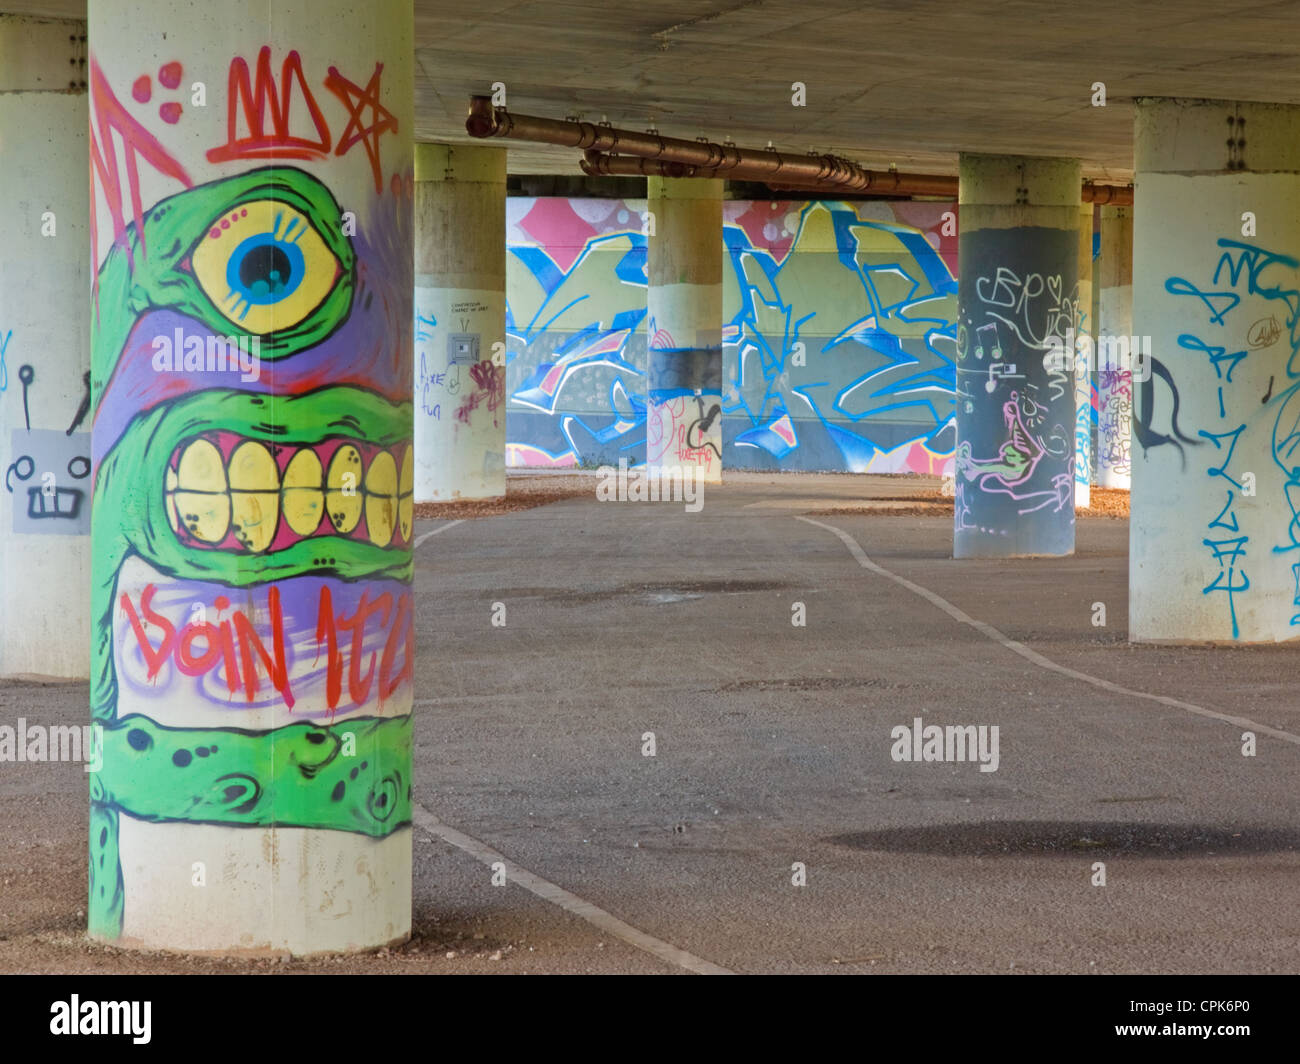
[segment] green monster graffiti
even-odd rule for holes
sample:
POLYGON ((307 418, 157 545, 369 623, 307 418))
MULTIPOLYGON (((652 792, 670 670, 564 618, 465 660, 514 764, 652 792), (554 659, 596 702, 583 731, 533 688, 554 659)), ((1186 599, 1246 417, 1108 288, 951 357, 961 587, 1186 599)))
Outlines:
MULTIPOLYGON (((334 385, 288 395, 215 387, 164 400, 131 417, 97 465, 93 519, 91 716, 103 727, 103 767, 91 776, 89 929, 97 938, 117 938, 123 927, 124 887, 118 844, 121 814, 145 821, 332 829, 382 837, 410 823, 411 717, 355 716, 327 726, 298 723, 268 730, 165 727, 138 712, 119 718, 113 628, 123 564, 134 555, 168 578, 204 581, 241 589, 309 575, 347 580, 411 580, 411 408, 359 387, 334 385), (212 439, 218 432, 243 439, 226 472, 212 439), (362 451, 372 456, 365 494, 347 490, 346 474, 360 475, 362 451), (242 450, 242 465, 262 478, 258 490, 234 490, 242 450), (310 448, 342 439, 327 474, 310 448), (281 473, 270 456, 289 446, 303 458, 281 473), (212 492, 193 488, 204 475, 221 479, 212 492), (409 448, 400 474, 392 456, 409 448), (274 537, 287 524, 296 535, 274 537), (364 515, 366 539, 356 533, 364 515)), ((98 417, 114 402, 114 379, 139 317, 164 309, 184 315, 216 335, 257 341, 261 357, 275 363, 310 350, 337 332, 351 314, 357 283, 357 257, 340 224, 341 209, 320 181, 300 170, 275 166, 189 189, 158 203, 114 245, 98 272, 92 355, 93 406, 98 417)))

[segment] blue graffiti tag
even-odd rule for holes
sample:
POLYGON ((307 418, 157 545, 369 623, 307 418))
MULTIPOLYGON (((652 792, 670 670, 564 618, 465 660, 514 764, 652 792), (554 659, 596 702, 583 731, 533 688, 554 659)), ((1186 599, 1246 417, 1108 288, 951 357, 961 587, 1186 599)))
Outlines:
MULTIPOLYGON (((1203 289, 1182 277, 1169 277, 1164 288, 1171 294, 1197 298, 1209 312, 1209 325, 1227 327, 1226 317, 1243 301, 1243 293, 1235 290, 1244 285, 1244 294, 1285 305, 1287 336, 1290 346, 1286 369, 1289 385, 1273 397, 1273 381, 1261 402, 1278 404, 1272 437, 1272 460, 1287 478, 1282 490, 1291 518, 1288 527, 1288 542, 1272 547, 1275 554, 1300 548, 1300 464, 1293 456, 1300 445, 1300 368, 1297 357, 1300 352, 1300 289, 1294 288, 1294 273, 1300 260, 1233 239, 1218 239, 1217 244, 1221 251, 1209 288, 1203 289), (1286 271, 1282 280, 1277 278, 1277 270, 1286 271)), ((1207 529, 1221 528, 1237 534, 1223 539, 1203 538, 1220 570, 1202 593, 1222 592, 1227 595, 1234 639, 1239 637, 1235 596, 1251 588, 1249 577, 1239 565, 1251 536, 1241 531, 1236 513, 1231 513, 1237 493, 1244 490, 1243 482, 1227 471, 1246 422, 1234 429, 1220 434, 1201 429, 1197 435, 1212 442, 1216 450, 1226 450, 1222 441, 1230 440, 1221 464, 1206 467, 1205 476, 1223 478, 1238 491, 1228 490, 1224 508, 1207 524, 1207 529)), ((1252 353, 1245 349, 1234 351, 1185 333, 1178 338, 1179 347, 1205 354, 1217 377, 1218 414, 1221 420, 1227 417, 1223 386, 1233 384, 1233 370, 1252 353)), ((1294 581, 1293 606, 1300 606, 1300 563, 1292 566, 1294 581)), ((1278 332, 1273 315, 1268 316, 1270 344, 1278 332)), ((1288 621, 1292 627, 1300 624, 1299 612, 1288 621)), ((1250 347, 1264 346, 1252 339, 1250 347)))

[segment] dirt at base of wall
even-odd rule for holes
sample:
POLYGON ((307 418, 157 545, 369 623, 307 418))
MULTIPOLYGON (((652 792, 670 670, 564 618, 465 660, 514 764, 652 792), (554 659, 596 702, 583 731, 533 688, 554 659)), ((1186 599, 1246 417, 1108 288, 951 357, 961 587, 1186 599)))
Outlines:
MULTIPOLYGON (((812 516, 828 516, 850 514, 895 517, 935 516, 952 515, 954 507, 954 498, 936 492, 901 496, 876 496, 860 506, 848 506, 806 511, 812 516)), ((1087 508, 1076 510, 1076 518, 1095 518, 1129 519, 1130 514, 1130 492, 1122 489, 1095 488, 1090 489, 1090 503, 1087 508)))
POLYGON ((445 502, 417 503, 414 508, 416 518, 449 520, 495 516, 541 506, 571 498, 594 496, 596 482, 592 477, 550 475, 537 478, 517 475, 507 478, 507 495, 494 499, 456 500, 445 502))

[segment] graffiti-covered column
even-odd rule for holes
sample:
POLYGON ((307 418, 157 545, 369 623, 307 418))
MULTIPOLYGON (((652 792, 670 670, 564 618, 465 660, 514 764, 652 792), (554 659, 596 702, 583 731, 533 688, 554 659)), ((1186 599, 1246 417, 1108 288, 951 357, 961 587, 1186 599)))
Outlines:
POLYGON ((650 470, 677 471, 712 483, 721 482, 722 420, 722 269, 723 263, 722 208, 723 181, 710 179, 670 179, 652 177, 648 179, 648 275, 647 466, 650 470))
POLYGON ((954 557, 1069 555, 1074 549, 1074 466, 1076 419, 1073 353, 1064 349, 1077 321, 1080 189, 1080 163, 1069 159, 962 154, 960 161, 960 224, 954 557))
POLYGON ((83 679, 89 675, 90 479, 88 307, 84 298, 89 276, 85 254, 89 210, 84 177, 87 155, 85 22, 0 16, 0 470, 5 478, 0 493, 0 677, 26 676, 53 679, 83 679))
POLYGON ((415 157, 415 226, 416 230, 415 325, 415 499, 420 502, 501 497, 505 492, 506 411, 505 406, 506 150, 501 148, 418 144, 415 157))
POLYGON ((1130 448, 1133 389, 1132 380, 1132 252, 1133 224, 1132 209, 1124 206, 1101 206, 1100 211, 1100 255, 1097 266, 1098 312, 1096 374, 1098 404, 1096 482, 1099 486, 1128 490, 1130 485, 1130 448))
POLYGON ((1136 108, 1133 232, 1133 334, 1151 344, 1150 373, 1135 373, 1130 534, 1130 639, 1157 642, 1268 642, 1300 638, 1300 106, 1203 100, 1139 99, 1136 108))
POLYGON ((411 886, 412 480, 412 0, 232 0, 207 6, 184 0, 92 1, 90 7, 93 461, 92 713, 102 733, 102 767, 91 774, 89 932, 115 944, 189 950, 318 952, 373 947, 409 935, 411 886))
POLYGON ((1096 334, 1096 323, 1092 316, 1093 298, 1093 258, 1094 206, 1090 201, 1081 205, 1078 218, 1078 251, 1075 341, 1076 364, 1074 382, 1075 406, 1075 509, 1086 509, 1090 502, 1090 488, 1093 477, 1092 462, 1092 344, 1089 338, 1096 334))

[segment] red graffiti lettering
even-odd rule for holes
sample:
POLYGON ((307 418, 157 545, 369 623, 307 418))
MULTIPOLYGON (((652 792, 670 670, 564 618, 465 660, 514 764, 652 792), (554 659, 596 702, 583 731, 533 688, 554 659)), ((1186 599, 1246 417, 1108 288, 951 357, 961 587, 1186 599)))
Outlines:
POLYGON ((707 470, 711 469, 714 455, 712 450, 708 447, 691 447, 688 442, 689 427, 684 424, 678 424, 674 433, 675 451, 675 456, 680 463, 699 465, 707 470))
POLYGON ((147 675, 149 680, 155 679, 172 651, 176 633, 175 627, 163 616, 152 609, 151 604, 155 591, 154 585, 147 585, 141 596, 141 611, 149 623, 163 629, 164 637, 158 648, 154 649, 131 601, 128 594, 123 593, 120 599, 121 608, 127 615, 148 668, 147 675))
POLYGON ((392 595, 386 592, 373 602, 368 602, 368 592, 363 592, 355 614, 350 618, 341 615, 337 620, 340 628, 352 631, 348 679, 350 696, 355 704, 363 704, 369 693, 375 672, 375 653, 371 652, 364 680, 361 675, 360 669, 363 652, 365 629, 370 617, 383 610, 383 618, 380 622, 381 626, 387 623, 392 607, 392 595))
MULTIPOLYGON (((154 608, 155 585, 149 584, 140 593, 138 611, 128 592, 120 595, 120 605, 130 625, 146 667, 148 680, 153 681, 170 659, 185 676, 198 677, 224 666, 226 684, 232 696, 241 686, 249 704, 259 699, 266 678, 291 711, 296 701, 290 671, 289 646, 280 589, 273 585, 265 593, 269 623, 260 634, 249 615, 237 610, 220 623, 192 622, 179 628, 154 608), (158 646, 152 644, 146 624, 163 632, 158 646)), ((344 677, 351 705, 364 705, 376 688, 380 705, 413 676, 415 648, 412 595, 385 592, 373 598, 364 590, 352 615, 336 612, 330 587, 321 587, 315 633, 318 667, 323 653, 326 706, 333 712, 344 699, 344 677), (383 649, 366 652, 367 633, 374 635, 373 646, 382 639, 383 649)), ((216 599, 218 615, 231 604, 223 594, 216 599)))
MULTIPOLYGON (((228 76, 226 142, 207 151, 207 158, 213 162, 261 158, 323 159, 334 144, 330 126, 304 74, 300 53, 291 50, 281 64, 278 85, 272 69, 270 46, 259 50, 255 74, 250 72, 248 61, 238 56, 231 60, 228 76), (299 115, 305 107, 306 117, 294 122, 295 97, 300 101, 299 115)), ((323 84, 344 106, 348 119, 334 149, 335 156, 344 156, 360 142, 371 164, 377 193, 383 191, 380 139, 385 132, 397 132, 398 119, 380 103, 383 64, 377 63, 364 89, 330 66, 323 84)))
POLYGON ((379 697, 382 704, 403 682, 412 679, 415 649, 412 596, 404 595, 399 600, 397 617, 389 633, 381 661, 379 697), (394 678, 392 671, 398 646, 404 644, 405 660, 401 669, 394 678))
POLYGON ((214 624, 188 624, 181 633, 177 649, 177 661, 182 671, 188 675, 200 675, 209 670, 224 655, 220 640, 220 631, 214 624), (196 657, 193 648, 194 641, 201 638, 205 641, 206 648, 202 654, 196 657))
POLYGON ((230 64, 228 78, 227 143, 207 151, 207 158, 213 162, 253 158, 284 158, 309 159, 321 158, 328 154, 332 139, 328 124, 305 78, 299 53, 291 50, 282 63, 278 90, 272 72, 270 46, 264 46, 258 54, 256 81, 250 84, 249 65, 243 57, 235 57, 230 64), (292 103, 295 85, 317 134, 313 138, 291 133, 292 103))
POLYGON ((290 688, 286 662, 283 620, 279 589, 273 585, 268 591, 268 600, 273 638, 274 660, 267 652, 261 639, 244 613, 236 612, 233 616, 234 627, 238 636, 244 676, 246 697, 251 704, 260 689, 254 658, 254 650, 268 671, 273 685, 281 694, 288 708, 293 709, 295 699, 290 688))
POLYGON ((323 639, 326 644, 327 661, 326 684, 326 693, 327 703, 332 710, 337 706, 341 695, 342 679, 342 658, 339 652, 337 630, 330 589, 325 585, 321 590, 316 637, 318 648, 323 639))

